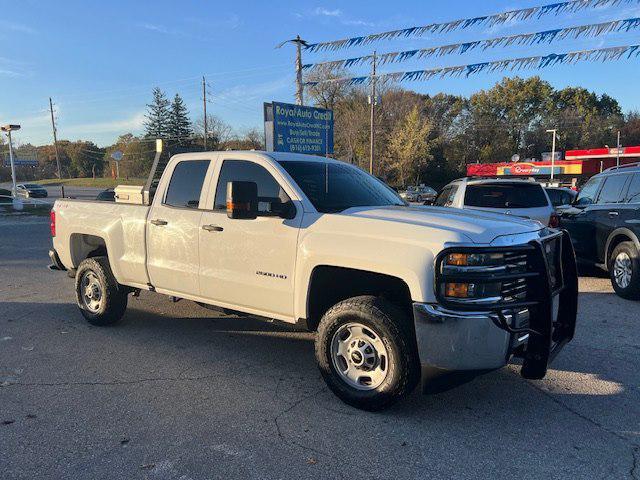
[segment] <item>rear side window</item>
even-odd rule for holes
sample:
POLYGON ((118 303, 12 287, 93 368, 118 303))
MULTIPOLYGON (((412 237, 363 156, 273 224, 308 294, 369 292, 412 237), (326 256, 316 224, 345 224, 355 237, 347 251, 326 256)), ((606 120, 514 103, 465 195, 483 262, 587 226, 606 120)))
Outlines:
POLYGON ((541 185, 533 184, 520 183, 518 184, 488 184, 468 185, 465 194, 465 206, 488 208, 533 208, 544 207, 549 205, 547 198, 541 185))
POLYGON ((233 181, 248 181, 257 183, 258 201, 258 213, 269 213, 273 203, 285 203, 291 200, 279 184, 265 168, 253 162, 240 160, 224 160, 219 176, 216 192, 214 209, 221 210, 226 210, 226 201, 227 183, 233 181))
POLYGON ((624 174, 620 174, 616 175, 612 175, 605 178, 603 186, 598 197, 597 203, 602 204, 613 203, 617 203, 621 201, 623 197, 623 191, 626 184, 629 179, 630 175, 624 174))
POLYGON ((210 161, 208 160, 197 160, 195 161, 183 161, 178 163, 173 172, 163 203, 168 206, 187 208, 198 208, 202 189, 210 161))
POLYGON ((434 206, 449 207, 453 204, 456 193, 459 188, 455 185, 451 185, 444 188, 437 197, 434 202, 434 206))
POLYGON ((640 174, 635 174, 632 179, 629 187, 626 199, 627 203, 640 203, 640 174))

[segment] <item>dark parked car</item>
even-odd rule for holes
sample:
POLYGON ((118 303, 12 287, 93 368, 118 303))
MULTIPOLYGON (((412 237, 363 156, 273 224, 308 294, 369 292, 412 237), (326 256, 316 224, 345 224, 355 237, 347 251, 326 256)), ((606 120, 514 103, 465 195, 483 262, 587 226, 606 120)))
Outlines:
POLYGON ((561 226, 569 231, 578 259, 581 263, 598 266, 609 272, 613 287, 617 294, 626 299, 640 299, 640 163, 611 168, 591 178, 583 187, 571 207, 561 212, 560 221, 561 226))
POLYGON ((46 189, 42 186, 37 184, 27 183, 29 184, 20 184, 16 185, 16 191, 17 195, 26 198, 44 198, 48 197, 48 193, 46 189))
POLYGON ((106 189, 98 194, 96 198, 96 200, 103 201, 115 201, 115 193, 114 189, 106 189))
POLYGON ((562 206, 571 205, 577 195, 577 192, 568 188, 558 187, 546 187, 545 189, 553 207, 557 209, 557 208, 562 206))

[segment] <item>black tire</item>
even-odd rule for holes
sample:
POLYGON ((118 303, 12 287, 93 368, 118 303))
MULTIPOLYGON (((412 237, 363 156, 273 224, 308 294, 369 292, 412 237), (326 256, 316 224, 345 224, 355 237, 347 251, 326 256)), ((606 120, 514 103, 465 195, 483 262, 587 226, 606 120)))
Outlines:
POLYGON ((126 311, 128 299, 128 291, 118 284, 112 273, 107 257, 95 257, 88 258, 81 262, 76 273, 75 287, 77 304, 82 314, 89 323, 96 326, 107 326, 117 323, 122 317, 126 311), (100 296, 100 302, 98 308, 93 310, 87 305, 84 295, 83 279, 88 275, 95 279, 101 289, 100 296))
POLYGON ((615 247, 609 259, 608 269, 612 285, 617 295, 623 298, 631 300, 640 300, 640 258, 638 250, 633 242, 627 241, 619 244, 615 247), (625 286, 621 286, 616 275, 616 260, 622 256, 630 258, 631 275, 630 282, 625 286))
POLYGON ((320 322, 315 343, 315 354, 319 369, 326 383, 336 396, 351 406, 368 411, 379 411, 393 404, 411 392, 420 380, 420 367, 413 325, 402 310, 384 299, 371 296, 361 296, 345 300, 335 305, 325 313, 320 322), (380 385, 371 390, 360 390, 349 384, 336 369, 332 356, 331 347, 334 336, 343 326, 354 322, 363 325, 374 332, 383 343, 387 351, 388 363, 386 376, 380 385))

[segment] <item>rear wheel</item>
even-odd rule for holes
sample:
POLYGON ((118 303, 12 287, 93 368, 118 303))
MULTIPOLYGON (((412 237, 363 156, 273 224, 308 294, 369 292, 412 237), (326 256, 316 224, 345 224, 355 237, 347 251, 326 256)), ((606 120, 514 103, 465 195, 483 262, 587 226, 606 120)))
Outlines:
POLYGON ((119 285, 112 273, 107 257, 94 257, 83 260, 77 269, 75 286, 78 307, 87 321, 93 325, 100 326, 105 326, 117 323, 123 316, 127 308, 128 292, 119 285))
POLYGON ((372 411, 380 410, 394 403, 412 391, 419 379, 420 369, 414 334, 406 315, 398 308, 384 299, 368 296, 363 296, 344 300, 327 311, 320 322, 315 345, 316 359, 322 375, 330 389, 344 402, 357 408, 372 411))
POLYGON ((609 260, 609 272, 612 285, 616 293, 623 298, 632 300, 636 300, 640 299, 640 260, 638 250, 633 242, 621 242, 613 251, 609 260))

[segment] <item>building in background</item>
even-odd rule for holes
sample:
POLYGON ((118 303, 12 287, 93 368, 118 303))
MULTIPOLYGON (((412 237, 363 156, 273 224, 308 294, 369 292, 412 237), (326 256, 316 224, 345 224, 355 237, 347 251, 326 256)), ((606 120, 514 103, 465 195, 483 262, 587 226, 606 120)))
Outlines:
MULTIPOLYGON (((616 166, 618 155, 617 148, 603 148, 566 151, 563 160, 556 160, 553 165, 556 183, 567 186, 580 186, 590 177, 608 168, 616 166)), ((500 177, 531 177, 541 181, 548 180, 551 174, 552 164, 551 159, 542 161, 503 162, 497 163, 471 164, 467 165, 467 176, 500 177)), ((621 165, 640 161, 640 145, 620 148, 619 160, 621 165)))

